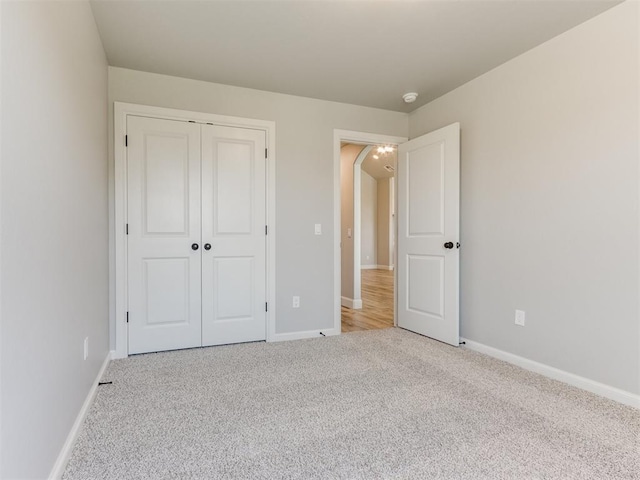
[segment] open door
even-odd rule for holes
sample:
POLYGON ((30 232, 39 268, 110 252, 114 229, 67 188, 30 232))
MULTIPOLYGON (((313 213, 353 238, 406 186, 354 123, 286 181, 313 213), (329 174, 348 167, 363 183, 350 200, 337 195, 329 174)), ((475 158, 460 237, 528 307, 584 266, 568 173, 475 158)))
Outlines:
POLYGON ((401 144, 398 148, 397 182, 398 194, 397 316, 398 326, 455 346, 459 345, 459 207, 460 181, 460 125, 456 123, 401 144))

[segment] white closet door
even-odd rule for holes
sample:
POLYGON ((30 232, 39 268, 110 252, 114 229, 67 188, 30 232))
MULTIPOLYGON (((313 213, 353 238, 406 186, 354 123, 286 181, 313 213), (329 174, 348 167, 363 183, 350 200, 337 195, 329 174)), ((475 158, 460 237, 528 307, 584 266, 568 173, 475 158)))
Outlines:
POLYGON ((128 195, 128 270, 129 350, 130 354, 201 346, 201 274, 200 173, 201 159, 200 126, 190 123, 130 116, 127 121, 128 146, 127 151, 128 195), (199 246, 196 251, 191 245, 199 246))
POLYGON ((265 132, 251 129, 204 125, 202 131, 202 242, 204 246, 202 254, 202 322, 203 346, 262 340, 266 339, 266 255, 265 248, 266 190, 265 132))

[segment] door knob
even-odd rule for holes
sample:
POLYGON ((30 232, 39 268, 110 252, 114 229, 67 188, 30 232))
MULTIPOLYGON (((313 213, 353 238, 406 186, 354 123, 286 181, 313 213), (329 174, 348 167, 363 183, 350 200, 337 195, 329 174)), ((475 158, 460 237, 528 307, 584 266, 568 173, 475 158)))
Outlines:
POLYGON ((193 243, 191 246, 192 250, 196 251, 197 249, 198 251, 199 245, 197 243, 193 243))
POLYGON ((448 249, 452 249, 454 246, 453 242, 447 242, 445 243, 444 244, 444 248, 448 249))
POLYGON ((209 250, 212 248, 211 245, 212 244, 207 243, 204 245, 204 249, 208 251, 209 250))

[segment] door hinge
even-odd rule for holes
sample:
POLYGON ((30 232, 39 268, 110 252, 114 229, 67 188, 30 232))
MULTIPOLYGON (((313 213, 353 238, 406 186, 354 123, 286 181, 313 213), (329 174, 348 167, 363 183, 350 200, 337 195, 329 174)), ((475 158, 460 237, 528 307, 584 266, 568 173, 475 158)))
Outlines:
POLYGON ((268 312, 268 304, 269 303, 265 302, 265 312, 268 312))
POLYGON ((128 145, 128 135, 125 135, 125 147, 129 146, 128 145))
POLYGON ((268 235, 268 227, 269 226, 265 225, 265 235, 268 235))
POLYGON ((127 223, 125 228, 126 234, 127 236, 129 233, 128 223, 127 223))
POLYGON ((129 323, 129 313, 127 310, 126 315, 126 323, 129 323))
POLYGON ((265 159, 268 158, 268 150, 269 149, 265 148, 265 159))

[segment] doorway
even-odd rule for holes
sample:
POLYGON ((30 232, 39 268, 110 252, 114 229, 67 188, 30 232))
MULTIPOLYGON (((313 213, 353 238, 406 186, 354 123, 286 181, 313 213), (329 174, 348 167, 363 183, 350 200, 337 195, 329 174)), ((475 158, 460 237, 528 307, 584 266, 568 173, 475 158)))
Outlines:
POLYGON ((395 168, 397 156, 397 146, 393 144, 360 144, 341 142, 341 244, 342 287, 341 296, 341 328, 343 332, 388 328, 394 326, 394 304, 395 222, 395 168))
MULTIPOLYGON (((339 130, 334 130, 334 269, 335 329, 342 331, 342 305, 351 301, 350 310, 358 310, 358 298, 343 298, 343 280, 348 280, 349 270, 353 273, 354 285, 362 275, 348 268, 342 268, 343 253, 360 244, 356 237, 349 243, 347 223, 359 224, 342 214, 342 198, 349 198, 348 192, 342 191, 351 170, 357 182, 359 169, 342 168, 341 149, 347 144, 361 145, 360 152, 375 145, 397 145, 398 149, 394 188, 395 222, 394 226, 396 242, 392 250, 395 257, 393 275, 394 325, 455 346, 459 346, 459 313, 460 185, 460 123, 455 123, 408 141, 404 138, 339 130)), ((358 202, 358 196, 352 195, 353 201, 358 202)), ((358 208, 352 208, 356 215, 358 208)))
MULTIPOLYGON (((335 182, 334 215, 335 249, 334 262, 335 266, 334 323, 336 329, 343 332, 367 329, 379 324, 380 319, 374 319, 353 328, 349 323, 355 323, 347 318, 343 329, 343 310, 346 315, 357 316, 366 315, 366 308, 369 304, 372 310, 376 310, 376 299, 387 305, 387 311, 382 315, 386 322, 385 326, 393 326, 395 322, 395 271, 393 267, 395 256, 395 242, 390 242, 388 258, 384 259, 385 255, 378 256, 378 239, 376 239, 375 257, 370 249, 363 254, 361 233, 362 171, 362 165, 369 153, 372 160, 382 160, 376 150, 378 146, 395 146, 406 141, 406 137, 401 137, 340 130, 334 130, 334 174, 335 182), (347 154, 352 158, 346 164, 341 161, 341 153, 347 154), (386 265, 386 270, 378 269, 378 259, 381 259, 380 265, 386 265), (360 190, 360 194, 354 195, 355 190, 360 190), (378 155, 379 159, 373 159, 373 155, 378 155), (342 151, 348 144, 347 151, 342 151), (370 300, 363 300, 363 295, 370 300), (362 265, 369 268, 362 269, 362 265)), ((365 181, 370 187, 375 181, 377 198, 378 180, 365 170, 365 181)), ((396 190, 395 186, 388 188, 388 194, 395 205, 396 190)), ((388 180, 383 182, 383 191, 387 185, 395 185, 394 175, 387 176, 388 180)), ((390 228, 389 235, 395 235, 395 222, 390 228)), ((376 201, 375 210, 377 223, 378 206, 376 201)), ((370 210, 364 214, 374 218, 370 210)), ((379 162, 382 168, 388 163, 379 162)))

